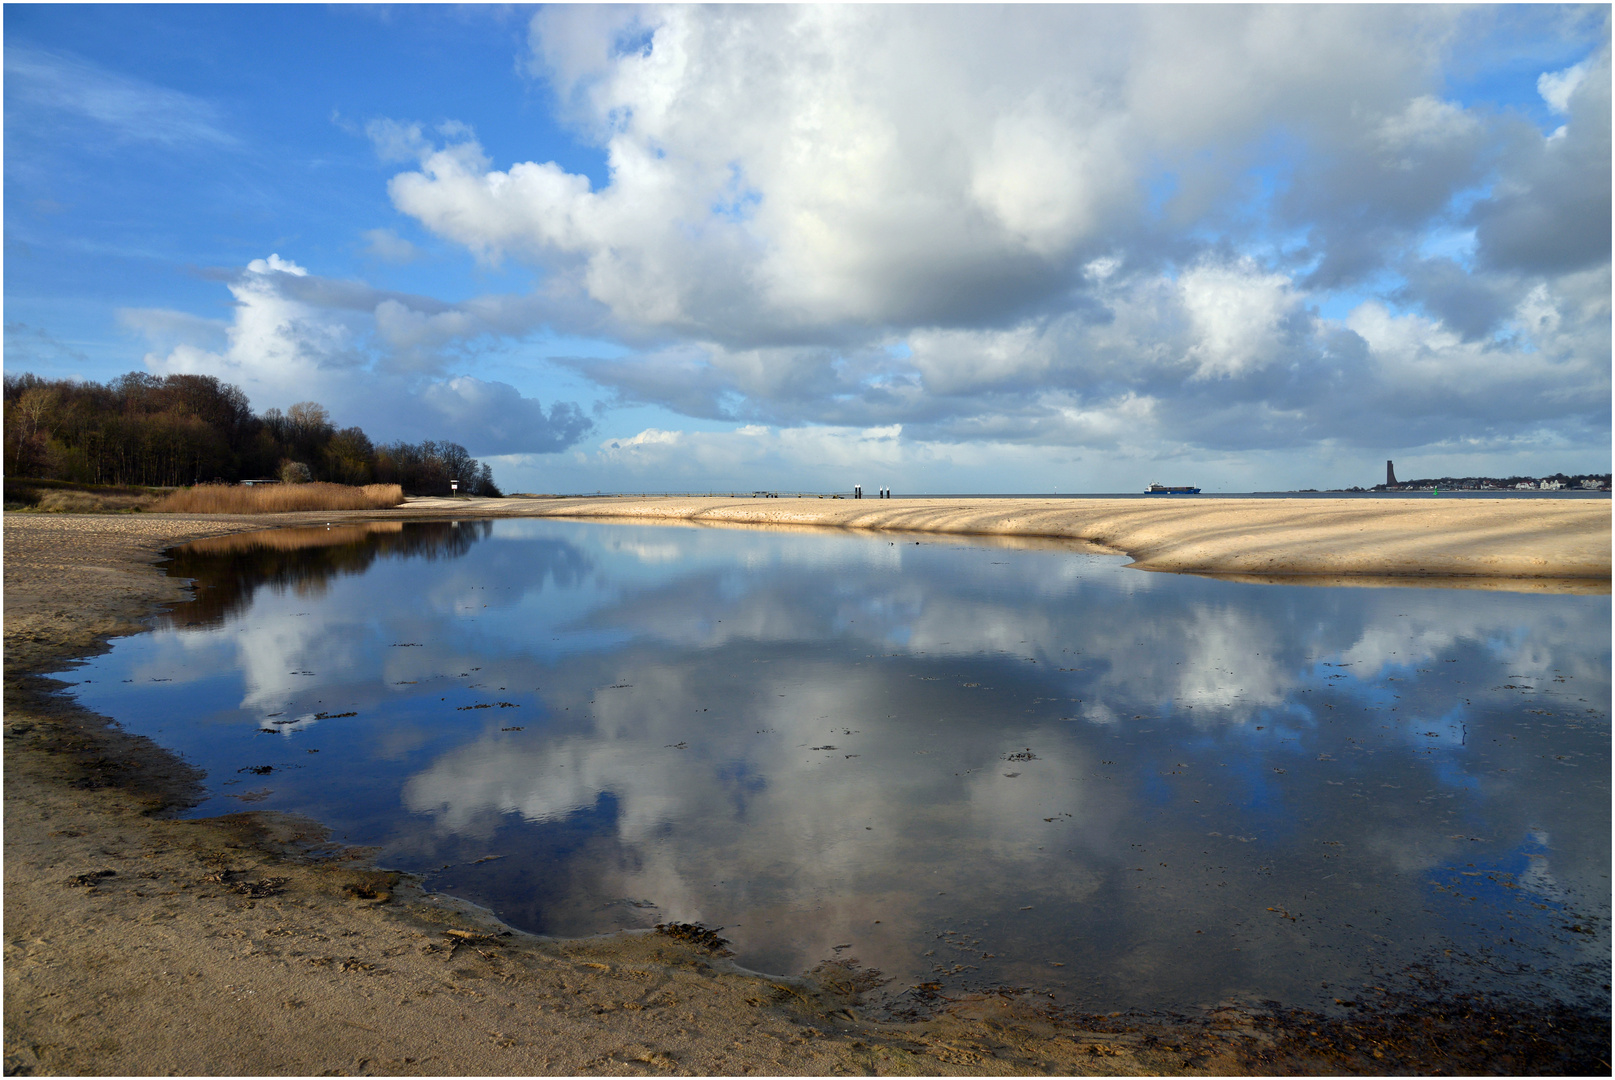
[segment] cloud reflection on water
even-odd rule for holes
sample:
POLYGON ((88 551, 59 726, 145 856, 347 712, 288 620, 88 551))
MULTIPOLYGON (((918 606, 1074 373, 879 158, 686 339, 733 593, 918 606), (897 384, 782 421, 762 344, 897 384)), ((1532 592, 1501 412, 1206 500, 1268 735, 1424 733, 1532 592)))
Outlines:
MULTIPOLYGON (((435 562, 326 558, 323 597, 286 589, 288 570, 269 569, 270 589, 244 590, 209 633, 146 638, 141 671, 236 669, 242 713, 335 701, 364 720, 321 721, 320 739, 351 733, 344 759, 317 765, 371 773, 365 797, 397 804, 353 809, 331 793, 302 796, 325 820, 352 821, 396 863, 426 870, 453 863, 434 883, 491 904, 522 926, 568 935, 674 918, 727 926, 745 961, 783 972, 850 955, 898 976, 1034 982, 1110 1004, 1180 1004, 1242 993, 1304 1002, 1452 946, 1539 966, 1607 954, 1609 599, 1429 590, 1288 588, 1139 573, 1095 553, 878 538, 502 521, 435 562), (1487 903, 1457 900, 1431 883, 1448 872, 1515 874, 1487 903), (1568 901, 1600 918, 1595 938, 1565 937, 1540 912, 1568 901), (519 706, 496 715, 464 709, 497 697, 519 706), (509 857, 482 868, 462 865, 492 851, 509 857)), ((313 775, 279 788, 288 801, 313 775)))

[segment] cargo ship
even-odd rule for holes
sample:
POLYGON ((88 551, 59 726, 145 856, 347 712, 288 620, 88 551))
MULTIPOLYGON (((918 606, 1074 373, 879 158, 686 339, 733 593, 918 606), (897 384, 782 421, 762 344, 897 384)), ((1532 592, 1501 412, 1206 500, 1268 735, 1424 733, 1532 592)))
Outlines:
POLYGON ((1154 495, 1190 495, 1199 494, 1202 489, 1192 486, 1167 486, 1151 482, 1144 493, 1154 495))

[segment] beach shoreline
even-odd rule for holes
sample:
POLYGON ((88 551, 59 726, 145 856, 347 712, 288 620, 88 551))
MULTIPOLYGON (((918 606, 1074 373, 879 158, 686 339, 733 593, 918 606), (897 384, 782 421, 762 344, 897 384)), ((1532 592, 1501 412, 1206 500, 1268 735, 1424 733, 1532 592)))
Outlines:
MULTIPOLYGON (((1136 560, 1208 566, 1221 548, 1214 529, 1185 540, 1184 525, 1151 527, 1109 509, 1074 525, 1017 505, 990 513, 825 500, 826 507, 745 507, 741 500, 448 500, 415 500, 393 511, 189 518, 152 515, 5 514, 6 1073, 114 1073, 813 1074, 838 1072, 1136 1074, 1391 1073, 1480 1068, 1517 1072, 1585 1072, 1608 1042, 1608 1020, 1468 1005, 1410 1027, 1397 1002, 1338 1018, 1240 1006, 1192 1018, 1064 1015, 1024 996, 989 994, 917 1008, 908 1020, 862 1016, 861 972, 834 966, 792 979, 746 972, 698 947, 646 932, 564 943, 511 932, 488 913, 446 897, 429 897, 409 878, 373 866, 366 852, 336 848, 316 822, 263 812, 180 822, 169 815, 194 797, 203 778, 168 752, 75 705, 58 676, 188 593, 158 567, 163 550, 180 542, 254 529, 387 519, 557 516, 748 526, 872 528, 921 533, 1090 540, 1072 530, 1102 533, 1136 560), (1482 1049, 1464 1033, 1499 1029, 1482 1049)), ((1464 576, 1509 581, 1498 573, 1543 526, 1470 524, 1464 576)), ((1555 521, 1569 546, 1538 547, 1535 580, 1597 579, 1598 561, 1583 552, 1598 523, 1555 521)), ((1317 524, 1291 523, 1293 548, 1281 565, 1319 565, 1317 524)), ((1603 512, 1603 580, 1608 580, 1608 508, 1603 512)), ((1403 536, 1418 539, 1417 523, 1401 521, 1403 536)))

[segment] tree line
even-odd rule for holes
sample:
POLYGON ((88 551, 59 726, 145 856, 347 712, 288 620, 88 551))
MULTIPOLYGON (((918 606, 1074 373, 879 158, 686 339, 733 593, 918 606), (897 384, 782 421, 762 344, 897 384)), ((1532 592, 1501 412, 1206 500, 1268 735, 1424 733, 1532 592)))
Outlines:
POLYGON ((170 487, 259 479, 312 480, 347 484, 396 483, 413 495, 449 494, 454 480, 462 493, 500 497, 490 466, 475 459, 458 443, 430 441, 377 445, 358 427, 335 428, 325 407, 311 401, 255 415, 241 389, 211 376, 184 374, 162 376, 135 371, 105 383, 45 379, 30 373, 4 376, 4 474, 81 483, 170 487))

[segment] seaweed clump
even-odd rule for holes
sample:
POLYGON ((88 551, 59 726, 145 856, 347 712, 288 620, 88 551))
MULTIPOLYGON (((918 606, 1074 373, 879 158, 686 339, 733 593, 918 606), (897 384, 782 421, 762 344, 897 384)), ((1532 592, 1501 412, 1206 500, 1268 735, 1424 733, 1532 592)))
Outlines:
POLYGON ((657 933, 704 948, 718 955, 725 956, 734 955, 728 947, 730 942, 718 935, 723 928, 708 928, 699 922, 693 923, 672 922, 656 924, 654 928, 657 933))

